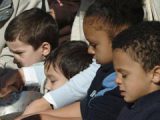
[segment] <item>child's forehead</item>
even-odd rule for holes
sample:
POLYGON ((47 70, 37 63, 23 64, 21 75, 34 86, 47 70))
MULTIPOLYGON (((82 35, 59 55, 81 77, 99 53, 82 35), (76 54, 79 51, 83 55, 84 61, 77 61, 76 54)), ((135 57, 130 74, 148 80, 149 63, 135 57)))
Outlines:
POLYGON ((83 26, 86 27, 91 27, 97 30, 103 30, 104 29, 105 30, 110 26, 109 21, 105 21, 104 18, 97 17, 95 16, 90 16, 92 17, 87 17, 84 19, 83 26))
POLYGON ((13 37, 13 41, 27 45, 33 46, 28 43, 28 38, 25 36, 28 36, 21 33, 20 33, 16 35, 14 39, 13 37))
POLYGON ((92 25, 88 25, 84 26, 84 34, 86 35, 90 35, 88 36, 92 35, 96 36, 94 35, 99 35, 101 33, 102 35, 102 33, 106 35, 104 36, 108 36, 109 32, 109 30, 104 27, 104 25, 97 23, 93 23, 92 25))

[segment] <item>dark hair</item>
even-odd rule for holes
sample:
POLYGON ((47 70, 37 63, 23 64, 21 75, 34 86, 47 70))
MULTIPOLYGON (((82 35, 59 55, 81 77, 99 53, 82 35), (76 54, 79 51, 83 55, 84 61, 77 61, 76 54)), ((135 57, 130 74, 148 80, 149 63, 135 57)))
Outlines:
POLYGON ((84 19, 84 25, 87 24, 92 25, 95 23, 100 23, 100 26, 97 27, 100 27, 95 29, 103 30, 103 29, 107 31, 110 38, 112 39, 120 32, 124 29, 131 25, 134 25, 138 23, 143 21, 144 14, 143 7, 143 0, 96 0, 88 9, 86 12, 84 19))
POLYGON ((160 22, 153 21, 151 22, 144 22, 136 26, 134 26, 126 30, 121 33, 113 40, 113 45, 112 43, 113 50, 119 48, 121 49, 130 55, 133 59, 141 64, 144 69, 144 70, 148 71, 155 67, 156 65, 160 65, 160 22))
POLYGON ((48 69, 51 64, 55 69, 55 65, 59 65, 58 66, 66 78, 68 78, 68 79, 72 77, 89 66, 89 65, 92 61, 92 55, 88 54, 88 46, 85 42, 81 41, 70 41, 66 42, 61 45, 53 51, 51 53, 47 58, 45 62, 45 67, 48 69))
POLYGON ((27 10, 25 11, 20 14, 11 21, 6 29, 5 33, 5 37, 6 41, 10 41, 11 42, 16 40, 17 39, 25 43, 32 45, 35 50, 39 48, 43 42, 47 42, 51 45, 52 49, 56 48, 58 44, 58 27, 56 21, 52 18, 53 17, 44 11, 38 8, 33 8, 29 10, 27 10))

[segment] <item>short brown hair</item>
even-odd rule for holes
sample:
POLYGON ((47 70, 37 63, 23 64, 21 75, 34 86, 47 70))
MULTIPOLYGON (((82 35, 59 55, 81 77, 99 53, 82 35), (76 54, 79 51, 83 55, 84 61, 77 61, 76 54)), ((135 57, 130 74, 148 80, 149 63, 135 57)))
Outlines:
POLYGON ((17 39, 25 43, 32 45, 35 50, 39 48, 43 42, 47 42, 51 45, 52 49, 56 48, 58 43, 58 26, 56 22, 52 17, 52 16, 47 13, 44 11, 38 8, 31 8, 33 9, 27 10, 25 11, 20 14, 11 21, 6 29, 5 33, 5 37, 6 41, 10 41, 11 42, 16 40, 17 39))

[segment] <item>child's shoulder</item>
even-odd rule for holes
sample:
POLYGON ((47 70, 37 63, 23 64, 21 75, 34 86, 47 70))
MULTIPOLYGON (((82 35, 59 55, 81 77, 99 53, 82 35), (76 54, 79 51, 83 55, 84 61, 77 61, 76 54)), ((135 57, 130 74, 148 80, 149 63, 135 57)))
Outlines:
POLYGON ((119 119, 117 120, 130 120, 128 119, 133 120, 159 120, 160 118, 160 90, 153 92, 141 98, 133 105, 125 107, 121 112, 119 116, 119 119))

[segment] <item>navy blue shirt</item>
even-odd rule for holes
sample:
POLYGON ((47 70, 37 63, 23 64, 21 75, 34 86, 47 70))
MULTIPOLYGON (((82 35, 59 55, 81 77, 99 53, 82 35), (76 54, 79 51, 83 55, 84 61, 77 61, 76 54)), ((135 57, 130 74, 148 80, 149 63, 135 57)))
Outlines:
POLYGON ((124 103, 123 99, 120 95, 118 87, 113 90, 107 92, 102 96, 95 96, 97 92, 101 91, 101 90, 105 89, 103 85, 102 87, 102 83, 105 77, 109 75, 114 72, 113 65, 114 64, 108 64, 106 65, 101 66, 97 72, 95 77, 89 89, 86 97, 82 100, 80 106, 81 108, 81 112, 83 120, 116 120, 117 116, 118 116, 120 111, 124 105, 124 103))
POLYGON ((131 105, 128 104, 128 105, 123 108, 118 118, 118 120, 160 120, 160 91, 156 91, 154 92, 149 94, 141 98, 135 103, 131 105))

